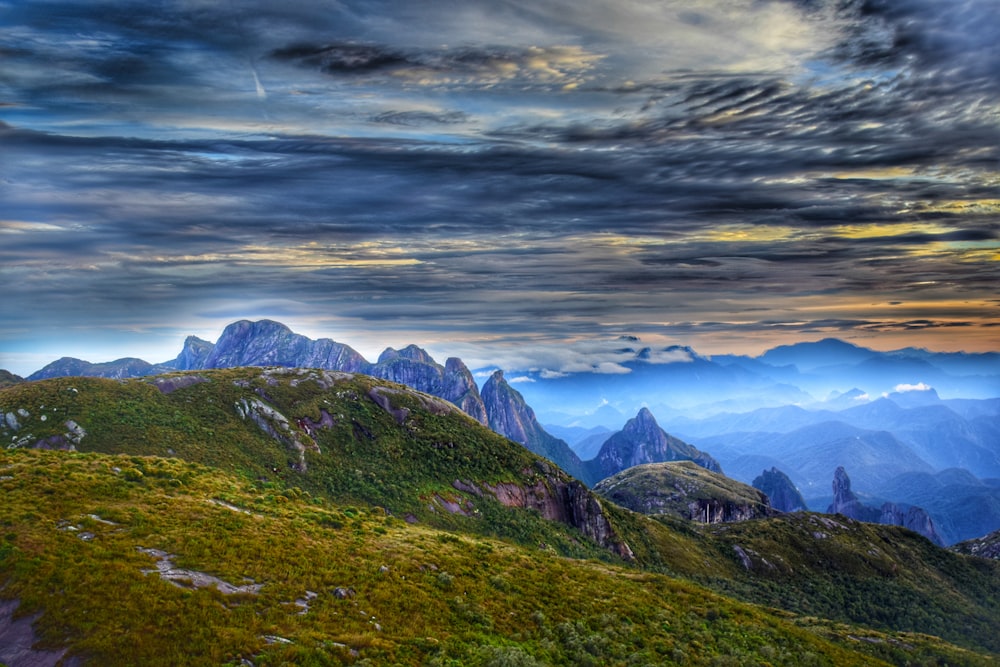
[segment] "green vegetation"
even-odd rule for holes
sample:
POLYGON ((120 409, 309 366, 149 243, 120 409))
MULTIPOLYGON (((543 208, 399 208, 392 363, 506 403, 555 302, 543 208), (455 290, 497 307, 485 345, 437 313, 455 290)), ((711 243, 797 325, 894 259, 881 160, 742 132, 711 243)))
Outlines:
POLYGON ((435 399, 373 378, 299 370, 231 369, 161 377, 166 394, 150 380, 57 379, 16 385, 0 391, 0 497, 0 598, 20 600, 17 616, 41 613, 35 625, 43 648, 63 648, 96 664, 256 664, 602 665, 611 664, 992 664, 996 661, 1000 565, 947 552, 904 530, 809 514, 705 527, 668 516, 646 517, 604 502, 608 523, 636 556, 625 563, 571 526, 543 519, 537 511, 504 506, 491 493, 463 491, 503 484, 534 496, 564 480, 531 454, 435 399), (80 451, 45 452, 31 448, 71 445, 80 451))
MULTIPOLYGON (((343 503, 377 506, 400 518, 408 515, 437 526, 490 532, 532 543, 544 542, 570 555, 606 557, 606 551, 582 546, 579 533, 537 518, 516 516, 489 496, 476 497, 456 491, 453 481, 538 483, 542 478, 535 465, 539 458, 453 409, 438 415, 425 407, 450 404, 368 376, 276 369, 263 373, 258 369, 226 369, 187 376, 209 379, 165 394, 147 380, 118 381, 94 378, 63 378, 19 385, 0 395, 0 412, 27 410, 30 417, 18 417, 20 427, 16 433, 0 428, 0 438, 25 445, 65 433, 68 419, 86 429, 77 450, 180 458, 231 471, 256 481, 262 493, 279 494, 290 488, 343 503), (255 400, 277 408, 289 423, 286 431, 274 420, 264 420, 278 433, 278 439, 264 430, 249 416, 242 416, 237 406, 255 400), (477 515, 487 515, 486 521, 447 512, 440 500, 468 501, 477 515), (401 389, 387 394, 395 411, 408 414, 402 422, 369 398, 374 389, 401 389), (300 455, 293 441, 301 442, 305 451, 300 455)), ((178 373, 157 379, 185 377, 178 373)))
POLYGON ((1000 638, 995 633, 1000 605, 1000 566, 988 560, 958 556, 938 547, 917 534, 902 528, 857 522, 842 516, 795 513, 764 520, 713 526, 706 531, 718 549, 718 557, 741 563, 739 575, 709 584, 721 592, 800 614, 815 615, 881 629, 902 628, 940 636, 955 642, 1000 653, 1000 638), (744 569, 736 546, 747 556, 751 570, 744 569))
POLYGON ((575 560, 497 540, 409 525, 374 509, 318 505, 309 498, 265 499, 253 483, 212 469, 172 459, 21 450, 0 453, 5 511, 0 567, 5 577, 3 597, 20 599, 19 614, 43 613, 36 625, 43 647, 62 647, 97 664, 208 665, 251 659, 257 664, 523 664, 743 664, 765 658, 769 664, 873 665, 869 647, 908 645, 907 656, 924 654, 976 664, 986 660, 925 637, 895 636, 813 622, 800 625, 786 615, 739 603, 674 578, 585 560, 575 560), (260 592, 224 594, 213 587, 178 586, 157 576, 154 557, 139 549, 158 549, 173 555, 175 567, 212 575, 232 584, 261 583, 260 592), (879 644, 845 638, 850 635, 873 637, 879 644))
POLYGON ((692 519, 692 511, 700 517, 704 508, 708 508, 713 516, 730 522, 729 514, 739 514, 743 518, 765 516, 771 513, 766 496, 752 487, 709 470, 691 461, 675 461, 634 466, 605 479, 593 488, 596 492, 624 507, 647 514, 665 514, 685 519, 692 519))
POLYGON ((4 369, 0 369, 0 388, 11 386, 24 382, 24 379, 4 369))

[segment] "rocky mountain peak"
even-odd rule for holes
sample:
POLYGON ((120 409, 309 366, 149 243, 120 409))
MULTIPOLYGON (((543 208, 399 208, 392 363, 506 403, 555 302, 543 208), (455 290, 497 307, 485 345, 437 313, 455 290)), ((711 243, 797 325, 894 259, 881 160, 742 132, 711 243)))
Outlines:
POLYGON ((507 383, 502 370, 496 370, 482 387, 481 394, 486 406, 489 426, 495 431, 516 442, 526 445, 533 430, 533 425, 537 423, 533 410, 527 405, 522 396, 507 383))
POLYGON ((477 386, 470 371, 460 359, 454 358, 448 360, 445 366, 441 366, 423 349, 415 345, 410 345, 402 350, 388 348, 380 355, 379 362, 369 369, 369 373, 377 377, 397 382, 450 401, 481 423, 488 424, 487 413, 477 386))
POLYGON ((314 341, 302 335, 293 333, 286 325, 270 320, 251 321, 241 320, 227 326, 203 364, 203 368, 216 368, 250 366, 269 366, 306 367, 353 372, 365 372, 371 366, 360 354, 348 346, 326 338, 314 341))
POLYGON ((384 363, 399 358, 421 363, 432 364, 436 363, 432 357, 425 350, 414 344, 411 344, 400 350, 397 350, 391 347, 386 348, 381 354, 377 363, 384 363))
POLYGON ((268 319, 256 320, 258 321, 244 320, 239 320, 228 325, 224 330, 222 334, 223 338, 227 336, 253 336, 258 337, 265 336, 288 335, 294 335, 291 329, 283 323, 268 319))
POLYGON ((626 425, 624 430, 647 430, 653 428, 659 428, 658 424, 650 410, 646 407, 642 407, 634 419, 630 420, 626 425))
POLYGON ((457 357, 449 357, 445 363, 445 369, 447 374, 461 374, 468 373, 470 378, 472 377, 471 372, 463 361, 457 357))
POLYGON ((851 481, 843 466, 839 466, 835 471, 832 487, 835 503, 842 503, 857 502, 857 497, 851 490, 851 481))
POLYGON ((214 349, 215 345, 196 336, 187 336, 184 342, 182 350, 178 357, 167 365, 178 370, 195 370, 202 369, 205 361, 214 349))
POLYGON ((482 387, 481 394, 487 417, 487 423, 492 430, 524 446, 531 451, 547 458, 578 479, 586 480, 583 464, 566 442, 551 435, 540 425, 532 408, 527 404, 522 395, 507 383, 501 370, 496 370, 482 387))
POLYGON ((915 506, 903 506, 890 502, 885 502, 880 508, 864 505, 851 489, 851 482, 844 467, 840 466, 836 469, 832 486, 834 494, 833 503, 827 508, 827 513, 843 515, 861 521, 886 525, 903 526, 926 537, 936 544, 942 545, 943 541, 938 533, 930 516, 922 508, 915 506))
POLYGON ((592 479, 599 480, 631 467, 643 464, 685 460, 692 461, 709 470, 721 473, 721 468, 715 459, 687 443, 666 433, 658 424, 649 409, 643 406, 634 418, 629 420, 621 430, 608 438, 595 458, 586 463, 592 479))
POLYGON ((769 470, 765 470, 753 480, 752 486, 767 495, 773 508, 783 512, 804 511, 807 507, 804 498, 788 476, 776 467, 773 467, 769 470))
POLYGON ((477 385, 471 372, 461 359, 454 357, 446 359, 442 380, 442 391, 441 396, 450 400, 468 414, 484 425, 488 425, 488 419, 485 406, 477 385))

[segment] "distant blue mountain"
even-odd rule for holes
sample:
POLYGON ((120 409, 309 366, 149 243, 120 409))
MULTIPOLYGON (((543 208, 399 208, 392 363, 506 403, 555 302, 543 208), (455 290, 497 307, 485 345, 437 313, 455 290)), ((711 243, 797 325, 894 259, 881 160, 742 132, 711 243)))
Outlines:
POLYGON ((778 367, 785 366, 794 366, 801 372, 811 371, 823 367, 862 363, 878 355, 875 351, 833 338, 829 338, 814 342, 807 342, 775 347, 756 358, 765 364, 778 367))
MULTIPOLYGON (((582 419, 592 412, 592 407, 608 402, 620 413, 633 414, 646 405, 662 416, 673 414, 701 414, 729 409, 735 410, 815 401, 811 395, 794 386, 736 365, 724 365, 707 358, 694 355, 689 360, 660 363, 644 360, 638 352, 635 359, 618 364, 629 372, 612 374, 595 372, 573 373, 557 377, 538 371, 518 371, 518 375, 525 374, 535 381, 520 386, 524 397, 550 422, 554 413, 562 413, 571 420, 582 419)), ((611 429, 619 424, 601 423, 611 429)), ((598 425, 589 419, 587 425, 598 425)))
POLYGON ((888 481, 881 489, 881 493, 898 501, 921 506, 934 518, 938 531, 947 544, 985 535, 1000 526, 1000 479, 979 479, 966 470, 956 469, 947 469, 936 473, 908 472, 888 481))
POLYGON ((724 412, 747 412, 759 408, 796 405, 838 410, 887 394, 906 407, 954 398, 986 399, 1000 397, 1000 354, 935 353, 911 348, 884 353, 832 338, 776 347, 755 358, 739 355, 700 356, 689 348, 672 347, 657 350, 641 347, 633 336, 617 353, 619 374, 601 374, 597 356, 591 372, 563 373, 557 376, 541 370, 515 372, 535 380, 522 386, 522 393, 547 423, 615 427, 615 423, 599 421, 591 407, 609 401, 619 413, 628 414, 649 405, 666 422, 678 417, 697 418, 724 412), (819 407, 821 398, 833 395, 841 399, 819 407), (909 391, 916 388, 930 388, 925 392, 909 391), (620 355, 629 355, 623 362, 620 355))
POLYGON ((573 451, 584 461, 596 457, 602 445, 613 432, 605 426, 598 426, 587 428, 580 426, 555 426, 547 424, 543 427, 554 436, 567 442, 573 451))
POLYGON ((762 431, 738 432, 695 438, 681 434, 689 443, 712 452, 730 477, 749 484, 765 467, 778 466, 789 476, 807 499, 827 494, 829 486, 829 479, 836 468, 849 463, 858 488, 869 493, 897 475, 910 471, 933 472, 934 468, 917 454, 912 447, 889 432, 860 428, 844 422, 823 421, 782 433, 762 431))

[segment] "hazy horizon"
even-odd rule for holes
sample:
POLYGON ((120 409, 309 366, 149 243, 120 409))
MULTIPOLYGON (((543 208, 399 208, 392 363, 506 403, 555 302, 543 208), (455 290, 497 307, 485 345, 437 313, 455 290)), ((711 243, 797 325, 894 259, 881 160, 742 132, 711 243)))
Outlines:
MULTIPOLYGON (((619 337, 580 339, 559 344, 538 342, 527 349, 524 344, 495 342, 395 340, 384 344, 372 340, 370 336, 352 340, 332 333, 298 328, 288 321, 272 320, 281 322, 295 333, 314 339, 329 338, 353 348, 369 361, 374 363, 385 349, 391 347, 398 349, 414 344, 428 351, 441 364, 449 357, 460 357, 471 369, 492 368, 523 371, 531 369, 570 370, 581 372, 583 363, 595 363, 605 358, 609 363, 623 344, 619 337)), ((192 335, 214 344, 223 332, 225 324, 215 331, 191 332, 175 336, 165 334, 161 337, 176 344, 143 345, 143 333, 126 337, 133 343, 119 342, 103 347, 87 342, 68 343, 61 351, 5 355, 0 368, 25 377, 64 357, 71 357, 94 363, 104 363, 126 358, 139 358, 154 364, 172 361, 180 352, 187 336, 192 335)), ((729 354, 757 357, 769 350, 779 346, 813 342, 831 338, 879 352, 893 352, 913 345, 877 345, 872 343, 888 343, 889 338, 853 340, 835 336, 819 335, 772 343, 766 346, 739 349, 722 347, 702 348, 680 341, 653 335, 620 334, 638 338, 632 347, 660 349, 671 346, 684 346, 705 357, 729 354)), ((915 346, 933 352, 956 353, 998 352, 998 350, 935 349, 915 346)))

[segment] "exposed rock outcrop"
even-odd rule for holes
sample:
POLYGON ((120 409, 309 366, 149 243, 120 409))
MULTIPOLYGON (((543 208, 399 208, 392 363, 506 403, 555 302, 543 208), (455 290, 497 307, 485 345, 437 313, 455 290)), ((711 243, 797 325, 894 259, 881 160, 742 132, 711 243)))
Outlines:
POLYGON ((777 468, 773 467, 769 470, 765 470, 753 480, 752 486, 766 494, 770 501, 771 507, 782 512, 804 511, 808 508, 802 495, 792 482, 790 478, 777 468))
POLYGON ((157 573, 164 580, 180 588, 214 588, 224 595, 240 594, 257 594, 264 585, 251 582, 240 585, 235 585, 207 573, 194 570, 177 568, 174 564, 173 560, 175 556, 161 550, 151 548, 137 547, 138 551, 156 559, 156 566, 152 569, 142 569, 143 574, 157 573))
POLYGON ((523 445, 529 450, 554 462, 571 475, 581 480, 588 481, 583 464, 566 442, 553 436, 543 429, 539 423, 532 408, 528 406, 522 395, 507 383, 502 371, 495 371, 482 388, 481 396, 485 406, 489 427, 496 432, 523 445))
POLYGON ((370 365, 360 354, 348 346, 326 338, 314 340, 292 332, 286 325, 270 320, 262 320, 255 322, 241 320, 227 326, 204 362, 203 368, 220 368, 250 366, 277 366, 331 369, 349 372, 368 372, 370 365))
POLYGON ((647 408, 642 408, 635 418, 628 421, 622 430, 614 434, 605 441, 596 457, 586 463, 589 479, 600 480, 633 466, 649 463, 688 460, 714 472, 722 472, 721 467, 715 459, 687 443, 668 434, 660 428, 652 414, 647 408))
POLYGON ((405 390, 399 390, 389 387, 374 387, 368 394, 371 399, 384 410, 391 414, 399 424, 403 424, 409 415, 409 410, 404 407, 395 407, 392 400, 392 396, 404 394, 413 399, 418 399, 421 409, 440 416, 454 413, 458 414, 460 410, 454 404, 429 395, 425 395, 405 390))
POLYGON ((950 547, 955 552, 996 560, 1000 560, 1000 529, 987 535, 958 543, 950 547))
POLYGON ((369 369, 368 373, 373 376, 397 382, 418 390, 450 401, 481 423, 487 425, 486 409, 470 371, 460 359, 454 358, 448 359, 445 366, 436 363, 426 351, 415 345, 411 345, 401 350, 387 348, 380 356, 379 361, 369 369))
POLYGON ((626 508, 645 514, 664 514, 702 523, 716 523, 742 521, 774 515, 766 494, 759 490, 706 469, 691 461, 644 464, 631 467, 599 482, 594 488, 594 492, 626 508))
POLYGON ((456 489, 479 496, 489 493, 505 506, 535 509, 544 517, 576 528, 595 542, 626 560, 634 560, 634 555, 628 544, 619 537, 607 517, 598 497, 578 480, 568 478, 559 470, 544 462, 538 462, 537 469, 543 475, 534 485, 526 486, 517 483, 477 484, 456 480, 453 485, 456 489))
MULTIPOLYGON (((63 421, 65 432, 52 433, 44 437, 37 437, 31 432, 20 433, 22 426, 17 417, 26 420, 32 416, 30 412, 22 407, 16 410, 4 412, 0 409, 0 432, 5 436, 10 435, 11 439, 6 448, 10 449, 25 448, 49 450, 75 451, 77 446, 87 434, 86 430, 75 421, 71 419, 63 421)), ((39 417, 41 422, 47 421, 47 415, 43 414, 39 417)))
POLYGON ((923 535, 936 544, 943 545, 943 540, 937 532, 932 519, 923 509, 919 507, 886 502, 879 508, 868 506, 862 503, 851 489, 851 483, 845 469, 841 465, 835 472, 832 486, 834 495, 833 503, 826 509, 828 514, 839 514, 858 520, 873 523, 902 526, 923 535))
POLYGON ((274 408, 257 399, 249 399, 243 398, 236 402, 234 407, 242 419, 250 418, 263 431, 276 441, 284 445, 289 451, 294 453, 296 459, 290 467, 298 472, 303 473, 307 470, 307 464, 304 452, 308 449, 318 452, 319 448, 315 441, 292 427, 288 418, 274 408))
POLYGON ((76 667, 83 662, 79 657, 65 657, 66 649, 43 649, 34 647, 41 639, 32 627, 34 622, 41 614, 26 615, 14 617, 20 601, 15 599, 0 600, 0 664, 15 666, 23 665, 33 667, 54 667, 59 664, 65 667, 76 667))
POLYGON ((455 404, 465 412, 484 425, 488 425, 488 419, 484 402, 471 372, 460 358, 451 357, 446 360, 440 396, 455 404))
POLYGON ((188 336, 185 341, 181 353, 174 360, 166 364, 177 370, 197 370, 205 368, 205 362, 215 348, 214 344, 194 336, 188 336))
POLYGON ((169 394, 180 389, 209 381, 205 377, 198 375, 173 375, 171 376, 158 377, 152 380, 152 384, 163 394, 169 394))

